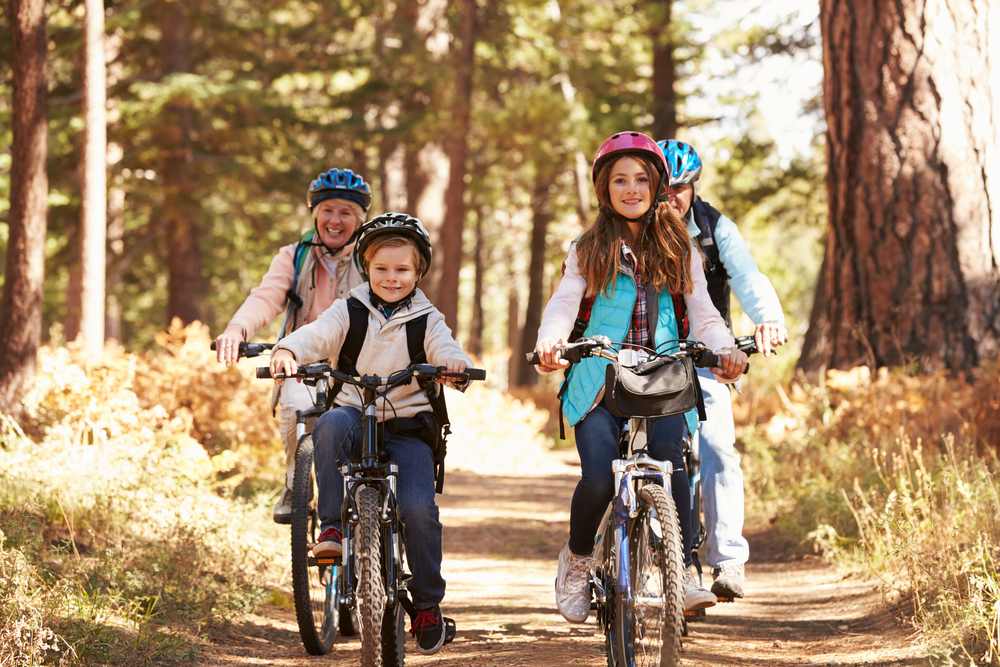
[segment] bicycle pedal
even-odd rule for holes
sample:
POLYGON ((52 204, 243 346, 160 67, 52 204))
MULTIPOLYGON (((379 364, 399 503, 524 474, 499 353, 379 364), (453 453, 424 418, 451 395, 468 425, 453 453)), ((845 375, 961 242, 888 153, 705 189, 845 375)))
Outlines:
POLYGON ((591 611, 595 611, 599 609, 598 603, 596 601, 592 601, 590 605, 590 609, 591 611))
POLYGON ((698 609, 696 610, 684 611, 683 615, 686 621, 694 621, 701 620, 706 618, 706 609, 698 609))
POLYGON ((317 565, 341 565, 341 558, 337 557, 332 558, 316 558, 315 560, 317 565))
POLYGON ((444 644, 451 643, 455 638, 457 634, 457 629, 455 621, 451 618, 447 617, 441 617, 445 627, 445 635, 444 644))
POLYGON ((731 596, 718 596, 717 599, 718 602, 727 603, 731 603, 735 602, 735 598, 731 596))

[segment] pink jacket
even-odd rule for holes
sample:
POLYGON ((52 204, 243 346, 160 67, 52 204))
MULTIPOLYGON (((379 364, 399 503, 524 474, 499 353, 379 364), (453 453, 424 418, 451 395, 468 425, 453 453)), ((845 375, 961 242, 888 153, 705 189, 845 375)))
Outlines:
MULTIPOLYGON (((320 255, 320 247, 313 247, 300 275, 296 292, 304 300, 305 320, 298 325, 313 322, 337 299, 346 297, 351 289, 363 281, 353 263, 353 244, 343 249, 333 260, 328 258, 325 262, 336 264, 332 279, 320 255)), ((246 341, 276 317, 285 312, 287 305, 287 292, 291 288, 294 274, 294 254, 297 243, 283 246, 272 261, 268 271, 258 287, 254 288, 230 322, 242 325, 246 341)), ((298 327, 292 322, 286 334, 298 327)))

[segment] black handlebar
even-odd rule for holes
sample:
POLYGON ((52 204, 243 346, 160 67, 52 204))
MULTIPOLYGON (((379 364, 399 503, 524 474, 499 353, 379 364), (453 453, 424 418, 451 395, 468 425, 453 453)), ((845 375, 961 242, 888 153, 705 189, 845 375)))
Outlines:
MULTIPOLYGON (((486 378, 486 370, 477 368, 468 368, 463 372, 459 372, 451 373, 447 372, 446 367, 437 367, 435 370, 447 376, 453 376, 457 379, 467 378, 474 381, 484 381, 486 378)), ((258 367, 256 370, 256 379, 273 379, 271 372, 269 367, 258 367)), ((296 375, 290 377, 308 377, 307 365, 299 366, 299 371, 296 375)), ((325 364, 322 365, 327 367, 320 370, 321 374, 329 373, 331 369, 325 364)))
MULTIPOLYGON (((263 355, 264 353, 274 347, 275 343, 256 343, 240 342, 238 346, 238 358, 250 358, 263 355)), ((217 348, 216 341, 213 341, 210 346, 211 350, 216 352, 217 348)))
MULTIPOLYGON (((581 345, 575 345, 557 350, 557 356, 572 363, 579 363, 583 357, 594 356, 593 351, 605 346, 591 342, 581 345)), ((689 348, 681 351, 689 352, 696 366, 700 368, 722 367, 722 358, 710 350, 704 348, 700 349, 689 348)), ((753 336, 742 336, 735 339, 736 348, 748 355, 760 352, 753 336)), ((540 358, 536 352, 528 352, 526 356, 527 364, 537 366, 540 362, 540 358)), ((744 370, 744 374, 749 372, 749 361, 744 370)))

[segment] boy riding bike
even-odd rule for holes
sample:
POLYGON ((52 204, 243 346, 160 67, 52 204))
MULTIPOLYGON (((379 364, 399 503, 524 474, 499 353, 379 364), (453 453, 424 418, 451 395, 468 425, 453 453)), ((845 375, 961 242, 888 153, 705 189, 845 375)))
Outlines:
MULTIPOLYGON (((337 301, 315 321, 283 339, 271 352, 271 374, 293 375, 300 363, 339 358, 351 327, 351 308, 366 308, 368 325, 362 347, 353 362, 357 373, 386 376, 411 364, 407 340, 407 322, 427 315, 423 347, 428 363, 462 373, 472 362, 462 351, 440 313, 416 286, 429 268, 432 255, 428 234, 419 220, 405 214, 388 213, 373 219, 361 228, 354 251, 355 262, 366 282, 351 291, 351 298, 337 301)), ((445 623, 439 608, 446 588, 441 573, 442 549, 441 543, 442 527, 435 501, 434 452, 420 436, 427 431, 412 426, 432 417, 428 395, 416 382, 390 390, 385 399, 376 404, 386 437, 385 452, 399 467, 397 495, 404 525, 404 543, 412 575, 407 588, 417 613, 410 632, 415 636, 419 652, 428 656, 438 652, 445 641, 445 623)), ((322 532, 312 553, 320 559, 342 555, 341 509, 345 483, 340 470, 361 444, 361 398, 353 387, 344 386, 335 397, 336 406, 320 418, 313 432, 318 493, 317 503, 322 532)))

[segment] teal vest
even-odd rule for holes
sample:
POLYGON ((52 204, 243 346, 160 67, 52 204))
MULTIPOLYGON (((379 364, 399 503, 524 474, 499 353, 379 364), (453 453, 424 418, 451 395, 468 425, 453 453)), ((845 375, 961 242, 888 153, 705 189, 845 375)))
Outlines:
MULTIPOLYGON (((624 340, 631 322, 632 312, 637 296, 637 289, 634 281, 629 275, 619 274, 615 284, 614 296, 610 297, 601 291, 596 298, 588 325, 582 336, 605 335, 616 343, 624 340)), ((597 357, 589 357, 572 366, 568 377, 564 382, 563 412, 570 426, 574 426, 587 414, 605 383, 607 360, 597 357)), ((671 295, 666 292, 659 294, 655 327, 651 347, 678 338, 678 328, 671 295)), ((685 414, 689 431, 692 435, 697 429, 697 411, 694 409, 685 414)))

